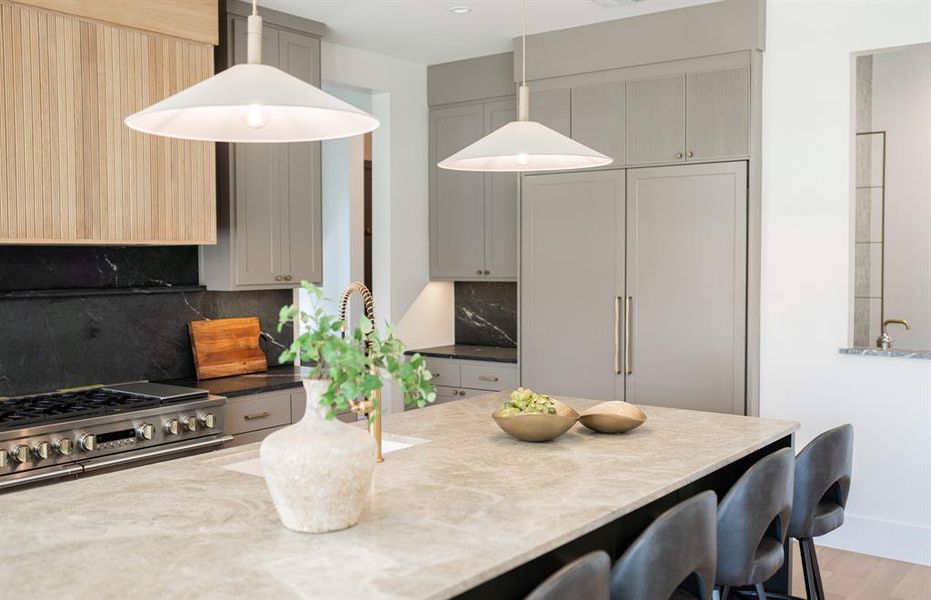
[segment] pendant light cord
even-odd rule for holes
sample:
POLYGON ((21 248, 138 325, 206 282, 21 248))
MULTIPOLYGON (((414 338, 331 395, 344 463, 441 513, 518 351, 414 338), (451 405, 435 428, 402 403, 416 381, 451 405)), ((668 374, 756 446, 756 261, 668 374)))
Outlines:
POLYGON ((526 85, 526 22, 527 0, 523 0, 522 5, 522 70, 521 85, 526 85))
POLYGON ((257 15, 257 0, 252 0, 252 15, 257 15))

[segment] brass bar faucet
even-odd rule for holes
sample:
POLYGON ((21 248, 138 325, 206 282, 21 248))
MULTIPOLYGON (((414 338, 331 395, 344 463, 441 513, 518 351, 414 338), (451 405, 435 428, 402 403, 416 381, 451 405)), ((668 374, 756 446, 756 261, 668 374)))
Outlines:
POLYGON ((911 325, 906 319, 888 319, 883 322, 881 334, 877 340, 877 347, 884 350, 892 348, 892 339, 887 330, 889 325, 894 324, 903 325, 906 330, 911 330, 911 325))
MULTIPOLYGON (((353 402, 351 408, 354 413, 366 416, 368 431, 373 435, 376 445, 376 462, 383 462, 382 445, 382 425, 381 390, 375 390, 369 398, 353 402)), ((373 295, 364 283, 356 281, 347 285, 343 292, 339 305, 338 317, 343 323, 342 327, 343 335, 347 333, 349 328, 347 318, 349 303, 352 295, 357 293, 362 297, 364 306, 364 315, 376 326, 376 320, 373 295)))

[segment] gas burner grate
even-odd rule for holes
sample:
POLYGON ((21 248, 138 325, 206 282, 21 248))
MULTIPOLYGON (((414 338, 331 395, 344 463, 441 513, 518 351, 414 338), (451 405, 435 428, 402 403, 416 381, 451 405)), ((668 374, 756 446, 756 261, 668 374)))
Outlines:
POLYGON ((162 403, 159 399, 103 390, 91 390, 82 392, 55 393, 10 399, 0 402, 0 431, 75 419, 135 411, 158 406, 162 403))

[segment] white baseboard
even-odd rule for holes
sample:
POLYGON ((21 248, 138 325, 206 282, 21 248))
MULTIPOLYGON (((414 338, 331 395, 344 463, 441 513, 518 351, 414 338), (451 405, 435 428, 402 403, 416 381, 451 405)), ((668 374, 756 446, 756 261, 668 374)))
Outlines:
POLYGON ((847 512, 844 525, 837 530, 815 540, 815 544, 924 565, 931 566, 931 528, 908 523, 890 521, 854 515, 847 512))

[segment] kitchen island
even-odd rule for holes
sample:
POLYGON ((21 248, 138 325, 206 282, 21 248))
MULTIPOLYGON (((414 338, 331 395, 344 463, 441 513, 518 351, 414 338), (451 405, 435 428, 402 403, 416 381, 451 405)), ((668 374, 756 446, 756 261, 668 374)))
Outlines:
MULTIPOLYGON (((498 429, 489 414, 505 400, 505 394, 491 394, 386 417, 383 425, 389 439, 423 442, 389 454, 376 469, 370 501, 359 524, 349 530, 319 535, 296 533, 281 527, 262 478, 225 468, 257 456, 257 444, 0 495, 0 582, 8 597, 167 597, 384 598, 519 597, 569 557, 599 546, 616 555, 664 508, 703 489, 726 489, 755 458, 790 444, 798 423, 644 406, 649 419, 642 427, 622 435, 597 435, 578 425, 553 443, 532 444, 515 441, 498 429)), ((585 400, 563 399, 578 410, 595 403, 585 400)))

